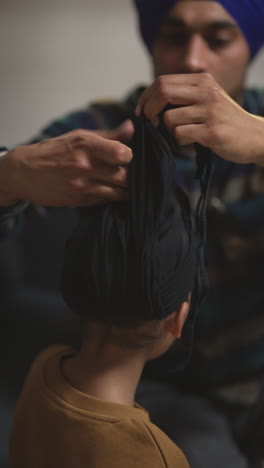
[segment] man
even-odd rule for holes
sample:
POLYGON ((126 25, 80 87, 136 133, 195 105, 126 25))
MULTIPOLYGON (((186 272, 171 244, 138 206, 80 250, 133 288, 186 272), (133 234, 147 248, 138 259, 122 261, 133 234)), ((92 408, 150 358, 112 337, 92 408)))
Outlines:
MULTIPOLYGON (((224 465, 238 467, 247 466, 247 458, 242 452, 249 448, 245 443, 239 450, 237 446, 243 438, 233 435, 234 424, 247 419, 247 412, 257 400, 260 389, 263 370, 263 335, 262 331, 263 289, 262 273, 263 255, 263 170, 249 163, 263 164, 263 119, 256 117, 264 115, 262 93, 244 90, 247 67, 263 43, 263 5, 261 1, 250 2, 243 0, 239 4, 225 0, 219 2, 203 0, 155 1, 137 2, 142 32, 153 59, 156 80, 147 90, 139 89, 124 103, 108 105, 98 103, 85 110, 72 114, 66 119, 56 122, 46 129, 39 139, 54 137, 77 128, 99 129, 103 122, 105 128, 112 129, 133 116, 136 107, 139 114, 142 110, 156 126, 165 107, 164 122, 179 144, 188 145, 197 142, 209 147, 220 156, 232 162, 217 159, 209 205, 208 260, 211 288, 198 322, 193 361, 185 374, 185 386, 192 395, 188 398, 177 393, 174 385, 157 384, 157 393, 154 383, 142 389, 142 402, 153 411, 152 416, 185 451, 192 467, 208 466, 217 468, 224 465), (182 408, 182 421, 178 424, 180 411, 177 412, 177 424, 168 417, 178 405, 182 408), (238 167, 234 162, 246 163, 238 167)), ((196 199, 196 187, 193 183, 193 158, 184 155, 178 162, 175 178, 196 199)), ((149 375, 169 380, 167 367, 163 365, 149 370, 149 375)))
MULTIPOLYGON (((175 398, 172 387, 157 396, 160 386, 149 388, 149 402, 152 398, 153 415, 158 407, 156 420, 186 452, 191 466, 247 466, 247 460, 234 443, 235 438, 241 451, 257 458, 259 449, 249 434, 255 430, 255 436, 260 442, 261 425, 248 425, 247 407, 252 415, 257 413, 257 403, 253 410, 251 404, 257 401, 261 386, 263 371, 262 353, 264 338, 261 324, 264 298, 260 279, 264 261, 263 234, 264 207, 263 198, 264 182, 262 170, 250 165, 241 168, 217 160, 208 212, 209 225, 208 236, 208 269, 210 276, 210 292, 201 311, 196 332, 196 342, 192 362, 185 374, 189 398, 180 394, 175 398), (183 412, 180 424, 176 427, 168 416, 172 409, 176 412, 181 407, 183 412), (217 451, 217 460, 213 458, 217 451)), ((197 142, 209 147, 225 159, 229 150, 233 157, 226 157, 234 162, 250 162, 253 148, 245 147, 242 135, 255 122, 239 105, 249 112, 264 115, 263 95, 245 93, 244 89, 247 66, 264 40, 262 27, 264 7, 262 2, 231 2, 187 1, 155 3, 152 23, 147 26, 147 2, 138 1, 137 5, 139 10, 141 29, 144 39, 151 52, 156 76, 161 75, 140 97, 136 113, 143 112, 156 125, 161 111, 169 104, 169 108, 163 115, 164 122, 179 143, 185 145, 197 142), (161 14, 164 19, 160 25, 161 14)), ((182 160, 181 178, 185 187, 194 192, 195 187, 190 185, 191 165, 182 160)), ((261 152, 261 120, 257 120, 260 125, 254 139, 261 152)))

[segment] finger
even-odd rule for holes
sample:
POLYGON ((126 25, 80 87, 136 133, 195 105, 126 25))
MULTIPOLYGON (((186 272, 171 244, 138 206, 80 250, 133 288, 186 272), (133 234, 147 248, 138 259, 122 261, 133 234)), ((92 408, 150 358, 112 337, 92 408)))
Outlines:
POLYGON ((142 110, 146 101, 150 98, 151 94, 155 91, 155 82, 154 82, 142 93, 137 104, 135 111, 135 114, 138 118, 142 112, 142 110))
POLYGON ((94 168, 92 175, 88 175, 88 181, 90 185, 91 178, 92 176, 92 180, 97 180, 98 182, 105 183, 121 188, 127 188, 128 182, 128 173, 127 168, 118 166, 101 165, 94 168))
POLYGON ((69 141, 69 139, 77 137, 83 137, 98 136, 110 140, 114 140, 124 142, 129 141, 133 135, 134 131, 134 127, 132 122, 130 119, 126 119, 121 125, 114 129, 97 130, 93 130, 77 129, 49 140, 45 140, 45 142, 58 140, 61 141, 69 141))
POLYGON ((205 146, 209 147, 208 142, 208 130, 206 124, 191 124, 189 125, 185 125, 176 127, 173 132, 175 137, 178 144, 183 146, 198 143, 205 146))
POLYGON ((115 141, 107 140, 102 138, 101 144, 94 144, 90 145, 91 154, 99 160, 109 164, 126 165, 130 163, 132 159, 132 150, 127 146, 119 142, 115 141))
POLYGON ((170 85, 172 81, 171 77, 163 76, 153 82, 141 95, 138 102, 137 106, 135 110, 135 114, 138 116, 141 114, 146 103, 147 102, 152 99, 154 94, 155 95, 158 91, 160 94, 163 94, 164 89, 170 85))
POLYGON ((172 84, 175 83, 177 84, 177 75, 163 75, 155 80, 141 95, 138 102, 135 112, 138 117, 141 113, 144 107, 146 102, 158 91, 162 94, 163 94, 163 89, 172 84))
POLYGON ((139 116, 146 102, 157 89, 161 91, 168 86, 179 86, 183 85, 204 87, 207 88, 212 86, 217 87, 221 89, 212 76, 208 73, 196 73, 192 74, 188 74, 166 75, 162 76, 156 79, 142 94, 139 99, 138 104, 135 111, 136 115, 139 116))
POLYGON ((76 129, 58 136, 50 139, 49 140, 45 140, 41 142, 40 143, 59 141, 67 141, 72 139, 76 137, 86 137, 92 135, 96 135, 98 132, 99 131, 91 130, 80 129, 76 129))
POLYGON ((115 132, 117 133, 114 135, 114 139, 122 142, 126 142, 130 141, 135 131, 135 129, 132 120, 128 119, 130 120, 126 120, 115 132))
POLYGON ((102 137, 107 139, 114 140, 122 142, 126 142, 130 140, 132 137, 134 133, 134 126, 131 120, 130 121, 129 119, 124 121, 121 125, 113 130, 108 130, 98 131, 97 134, 102 137))
POLYGON ((79 180, 81 186, 86 185, 88 187, 92 179, 100 182, 105 183, 122 188, 126 188, 128 183, 127 164, 126 166, 106 163, 85 152, 86 151, 75 150, 73 154, 68 159, 64 158, 63 163, 58 166, 61 174, 64 174, 65 179, 71 178, 70 179, 75 181, 79 180))
POLYGON ((93 185, 90 185, 89 190, 89 195, 90 195, 96 198, 101 199, 108 201, 123 201, 127 199, 128 195, 128 191, 124 189, 101 184, 99 184, 95 182, 93 185))
POLYGON ((217 86, 220 90, 221 88, 210 73, 204 72, 205 73, 201 73, 197 72, 199 73, 181 74, 167 75, 167 79, 174 83, 178 85, 183 84, 189 85, 191 86, 208 87, 217 86))
POLYGON ((170 87, 168 86, 161 94, 160 90, 156 90, 145 104, 143 110, 146 117, 150 120, 152 120, 160 114, 167 105, 174 106, 185 106, 198 104, 202 99, 206 99, 206 96, 203 96, 203 92, 196 87, 192 86, 183 86, 181 85, 176 87, 174 86, 170 87))
POLYGON ((168 130, 171 131, 177 126, 182 126, 192 124, 199 124, 204 123, 206 119, 206 115, 204 109, 200 106, 195 105, 191 106, 182 107, 178 108, 167 111, 163 114, 163 120, 168 130))
POLYGON ((86 153, 88 160, 91 156, 109 165, 114 164, 127 164, 131 161, 132 157, 132 150, 127 146, 117 141, 114 141, 103 138, 100 136, 91 134, 89 135, 85 135, 78 137, 74 137, 72 141, 72 147, 78 149, 82 149, 86 153))

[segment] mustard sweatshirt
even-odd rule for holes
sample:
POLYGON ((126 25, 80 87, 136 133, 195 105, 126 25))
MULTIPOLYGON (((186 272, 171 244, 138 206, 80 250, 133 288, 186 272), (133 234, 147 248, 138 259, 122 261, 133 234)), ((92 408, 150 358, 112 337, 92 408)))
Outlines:
POLYGON ((74 354, 74 350, 64 346, 52 346, 40 354, 36 359, 29 373, 16 408, 11 435, 9 451, 9 468, 16 468, 166 468, 190 468, 183 453, 158 427, 151 423, 147 412, 136 404, 134 408, 95 398, 81 392, 70 385, 63 375, 61 369, 61 363, 63 358, 74 354))

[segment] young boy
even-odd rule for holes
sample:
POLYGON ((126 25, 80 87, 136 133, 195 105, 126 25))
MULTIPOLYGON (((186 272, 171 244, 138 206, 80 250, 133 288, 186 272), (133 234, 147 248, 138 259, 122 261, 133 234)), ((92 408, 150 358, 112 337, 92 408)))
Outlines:
POLYGON ((189 308, 190 294, 194 284, 197 258, 196 240, 188 201, 184 193, 173 184, 172 176, 175 160, 166 142, 155 128, 142 119, 136 130, 134 145, 134 157, 130 170, 130 195, 127 204, 118 202, 104 207, 83 209, 78 227, 66 244, 62 283, 63 295, 70 308, 81 317, 82 343, 79 351, 63 346, 50 347, 38 356, 28 376, 16 410, 10 444, 10 468, 119 468, 152 467, 189 468, 188 463, 182 451, 157 427, 151 423, 147 412, 135 403, 135 391, 146 362, 160 356, 168 350, 176 339, 180 339, 189 308))

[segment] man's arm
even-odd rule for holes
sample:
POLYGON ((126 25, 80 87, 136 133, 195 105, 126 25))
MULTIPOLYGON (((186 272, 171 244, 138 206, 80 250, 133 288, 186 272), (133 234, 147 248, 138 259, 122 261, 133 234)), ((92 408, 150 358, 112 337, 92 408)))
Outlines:
POLYGON ((127 195, 127 170, 123 166, 128 164, 132 157, 131 148, 120 142, 130 138, 134 130, 131 122, 127 122, 115 130, 101 132, 95 131, 77 130, 58 137, 30 145, 21 146, 9 151, 2 148, 0 160, 0 236, 6 235, 16 224, 17 217, 30 202, 48 206, 65 206, 72 207, 102 204, 110 200, 125 200, 127 195), (22 203, 21 200, 28 200, 22 203))
POLYGON ((0 206, 6 206, 14 204, 21 200, 26 200, 48 206, 67 206, 72 207, 97 204, 109 200, 126 199, 127 176, 126 169, 122 166, 128 164, 132 157, 131 149, 118 141, 110 139, 114 132, 93 132, 82 130, 77 130, 62 136, 31 145, 17 147, 0 158, 0 206))

